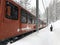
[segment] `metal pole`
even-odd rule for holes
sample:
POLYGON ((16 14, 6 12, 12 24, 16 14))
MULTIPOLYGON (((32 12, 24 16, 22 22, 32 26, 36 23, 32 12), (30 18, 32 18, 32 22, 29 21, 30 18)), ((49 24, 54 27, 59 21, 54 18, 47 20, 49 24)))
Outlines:
POLYGON ((47 15, 46 13, 47 17, 47 27, 48 25, 48 7, 47 10, 47 15))
POLYGON ((38 30, 38 21, 39 9, 39 0, 36 0, 36 30, 38 30))

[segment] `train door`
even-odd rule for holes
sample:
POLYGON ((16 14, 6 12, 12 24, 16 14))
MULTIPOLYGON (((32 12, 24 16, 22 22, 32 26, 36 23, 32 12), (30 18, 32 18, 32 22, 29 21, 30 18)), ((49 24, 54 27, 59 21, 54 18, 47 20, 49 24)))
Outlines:
POLYGON ((19 22, 18 19, 18 14, 19 10, 18 12, 18 7, 13 4, 12 3, 7 1, 6 4, 6 12, 4 20, 4 27, 3 25, 4 29, 2 30, 5 30, 5 35, 6 39, 8 36, 9 38, 14 36, 18 35, 19 22))

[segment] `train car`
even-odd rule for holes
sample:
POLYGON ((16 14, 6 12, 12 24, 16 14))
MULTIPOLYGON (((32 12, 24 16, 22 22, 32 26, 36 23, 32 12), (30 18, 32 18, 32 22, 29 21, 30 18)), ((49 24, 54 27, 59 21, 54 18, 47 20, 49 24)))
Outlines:
POLYGON ((46 27, 46 23, 40 19, 38 19, 38 28, 41 29, 45 27, 46 27))
POLYGON ((22 7, 16 3, 12 0, 0 0, 0 42, 13 37, 24 34, 25 33, 35 30, 36 30, 36 24, 35 23, 36 17, 28 11, 26 10, 22 7))
POLYGON ((29 32, 33 30, 35 30, 35 21, 34 23, 35 19, 35 16, 33 15, 29 12, 14 2, 15 1, 9 0, 0 0, 1 3, 0 6, 1 4, 0 9, 0 40, 4 40, 15 36, 23 34, 27 32, 29 32))

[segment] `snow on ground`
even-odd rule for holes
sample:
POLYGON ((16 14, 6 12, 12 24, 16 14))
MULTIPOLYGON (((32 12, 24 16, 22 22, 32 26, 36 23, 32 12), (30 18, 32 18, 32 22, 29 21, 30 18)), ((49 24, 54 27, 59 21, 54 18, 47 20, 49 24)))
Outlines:
POLYGON ((51 24, 49 25, 45 28, 34 33, 29 35, 29 36, 24 37, 24 38, 17 41, 15 43, 9 44, 7 45, 60 45, 60 20, 57 21, 53 23, 52 22, 53 27, 53 31, 51 33, 50 28, 51 24))

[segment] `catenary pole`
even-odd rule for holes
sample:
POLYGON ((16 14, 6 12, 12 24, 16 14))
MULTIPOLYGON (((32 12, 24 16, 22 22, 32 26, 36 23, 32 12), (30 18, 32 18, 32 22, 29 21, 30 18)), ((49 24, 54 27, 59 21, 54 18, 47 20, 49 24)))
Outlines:
POLYGON ((36 0, 36 30, 38 30, 38 21, 39 9, 39 0, 36 0))

